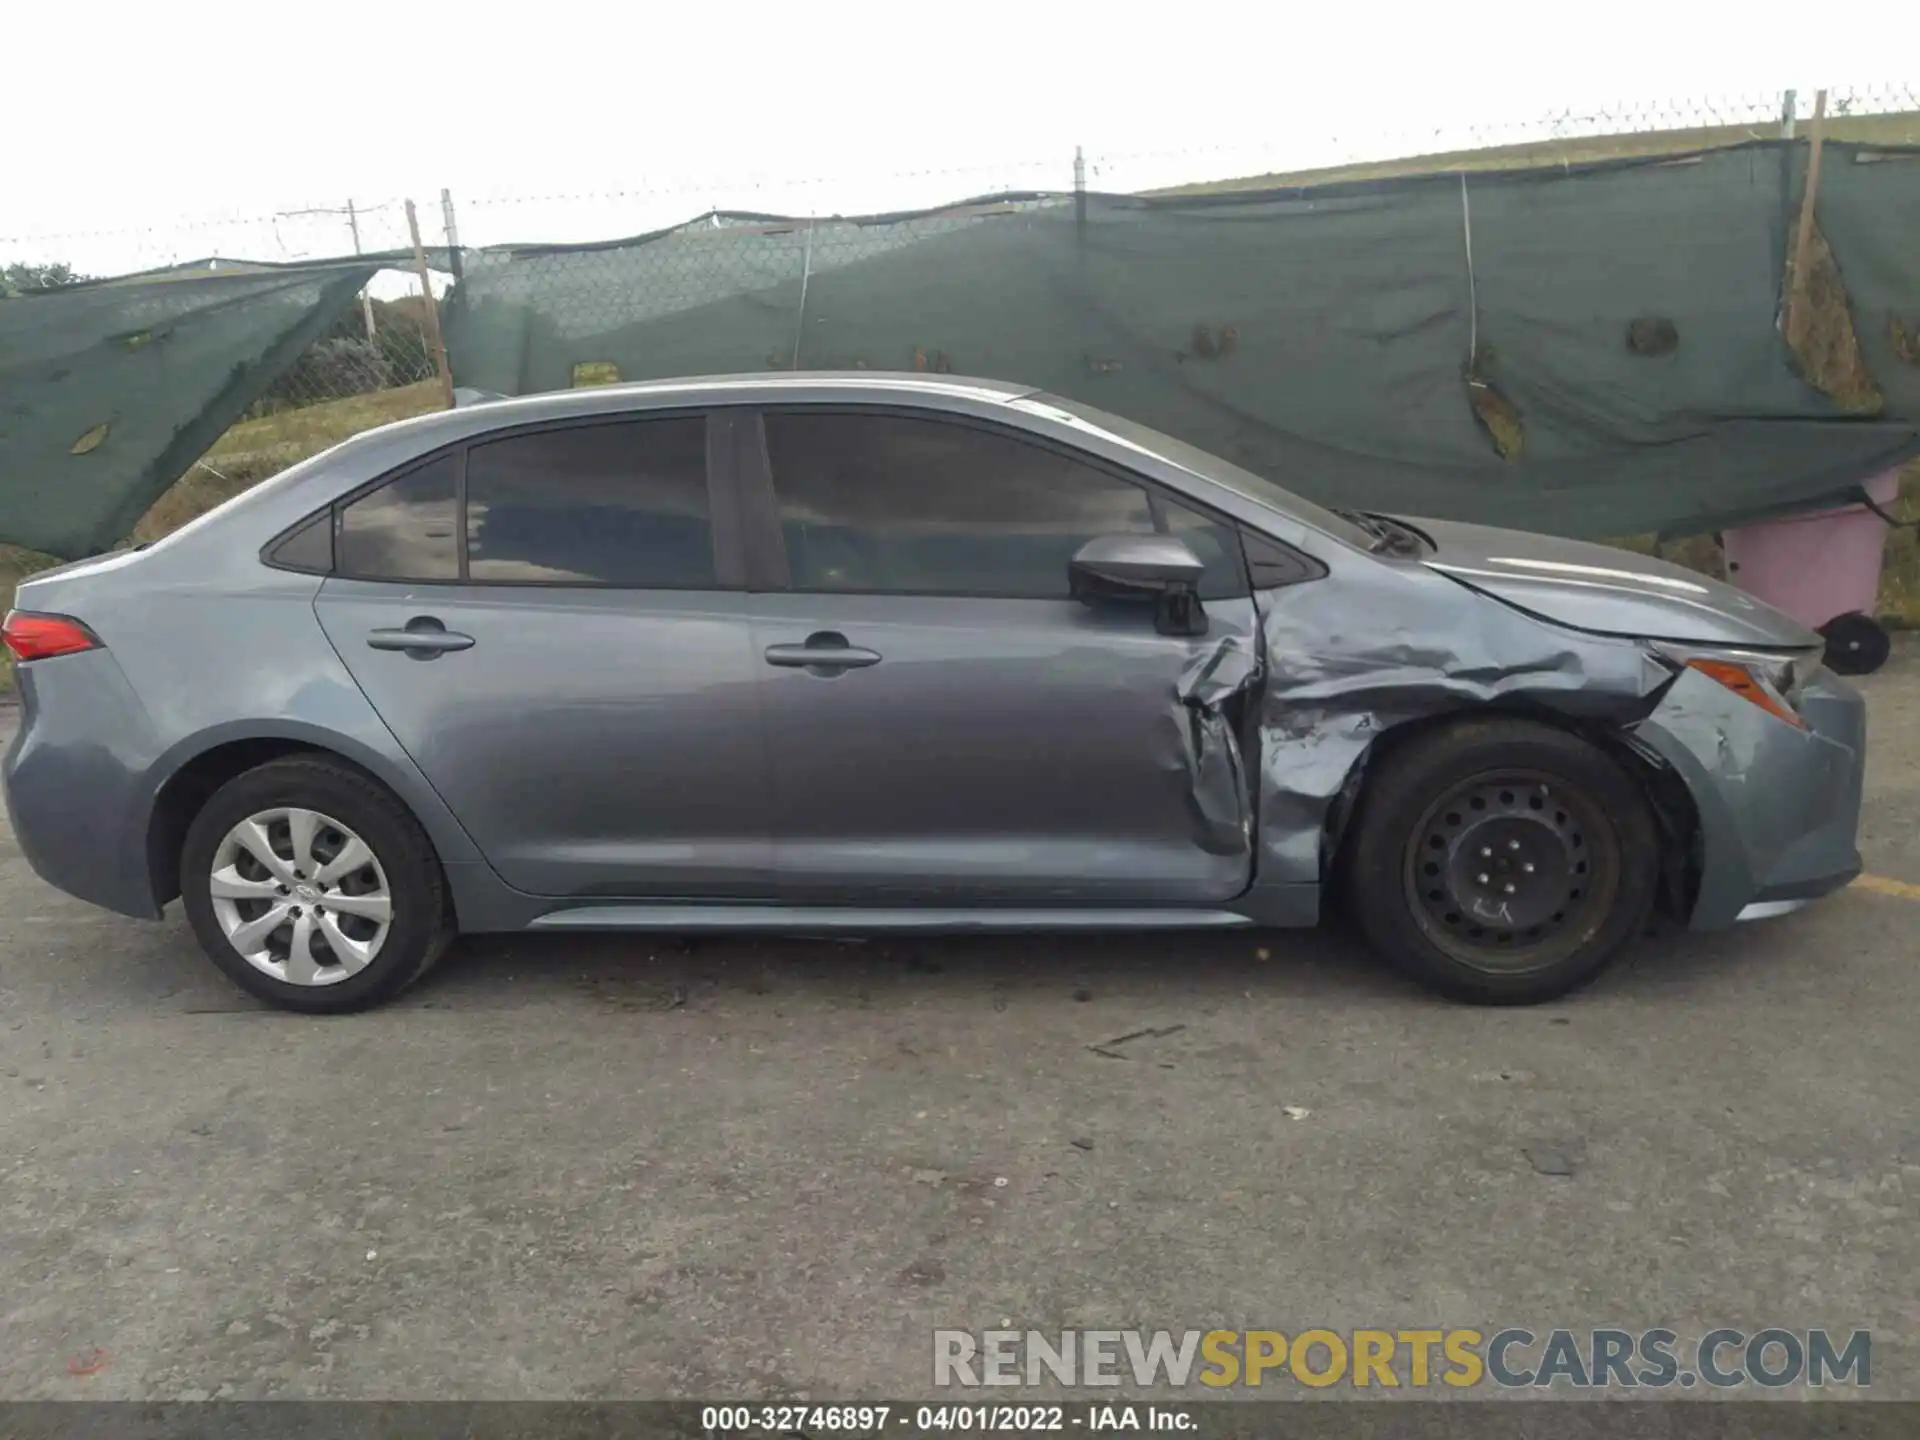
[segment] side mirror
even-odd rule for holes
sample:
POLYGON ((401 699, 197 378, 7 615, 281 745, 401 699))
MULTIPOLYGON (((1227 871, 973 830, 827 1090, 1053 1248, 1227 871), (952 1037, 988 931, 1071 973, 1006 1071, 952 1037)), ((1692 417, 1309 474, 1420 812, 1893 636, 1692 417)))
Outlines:
POLYGON ((1069 566, 1070 594, 1084 603, 1143 602, 1154 606, 1156 627, 1162 634, 1205 635, 1208 621, 1194 592, 1206 568, 1186 542, 1177 537, 1155 534, 1102 536, 1087 541, 1073 557, 1069 566))
POLYGON ((1196 587, 1205 568, 1188 544, 1177 537, 1153 534, 1102 536, 1087 541, 1073 557, 1069 566, 1070 592, 1081 600, 1156 600, 1170 591, 1196 587))

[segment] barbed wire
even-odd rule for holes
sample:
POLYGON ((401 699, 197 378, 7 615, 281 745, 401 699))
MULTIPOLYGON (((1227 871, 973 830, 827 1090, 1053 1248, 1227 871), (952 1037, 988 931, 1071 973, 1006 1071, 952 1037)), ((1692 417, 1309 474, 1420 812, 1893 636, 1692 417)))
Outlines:
MULTIPOLYGON (((1274 135, 1229 143, 1144 149, 1084 148, 1084 173, 1091 188, 1127 192, 1394 162, 1412 157, 1625 135, 1743 129, 1754 139, 1778 135, 1811 117, 1815 91, 1809 88, 1620 102, 1508 121, 1448 117, 1429 125, 1328 125, 1314 134, 1291 128, 1274 135)), ((759 171, 718 178, 682 177, 597 191, 480 194, 460 200, 462 237, 468 245, 605 240, 663 228, 710 209, 750 209, 792 214, 852 214, 926 208, 993 191, 1068 191, 1074 184, 1074 156, 1070 151, 878 172, 853 170, 796 175, 759 171)), ((182 263, 210 255, 293 261, 408 249, 403 199, 373 196, 317 200, 264 213, 219 212, 123 226, 36 230, 0 235, 0 261, 64 261, 83 273, 109 276, 182 263)), ((1889 114, 1920 114, 1920 86, 1881 84, 1830 90, 1827 114, 1833 122, 1858 122, 1889 114)), ((1903 135, 1888 135, 1888 143, 1920 143, 1920 120, 1903 135)), ((442 239, 436 216, 429 244, 442 239)))

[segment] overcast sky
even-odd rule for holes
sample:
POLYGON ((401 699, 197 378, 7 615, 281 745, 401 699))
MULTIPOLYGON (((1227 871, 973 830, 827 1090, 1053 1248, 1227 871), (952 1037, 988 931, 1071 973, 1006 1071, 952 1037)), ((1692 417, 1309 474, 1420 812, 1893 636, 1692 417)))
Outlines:
POLYGON ((1075 145, 1087 147, 1095 188, 1126 188, 1506 139, 1549 115, 1673 108, 1673 118, 1759 104, 1786 87, 1919 88, 1920 9, 1907 0, 1859 0, 1832 26, 1818 9, 1779 12, 1691 0, 1429 4, 1027 3, 833 0, 806 3, 444 4, 334 0, 326 5, 61 0, 39 44, 14 27, 0 58, 0 259, 65 260, 101 272, 217 252, 283 258, 351 250, 344 214, 292 215, 302 209, 365 206, 367 248, 396 245, 405 235, 399 197, 421 200, 429 240, 438 239, 440 188, 453 191, 464 243, 601 238, 665 224, 714 206, 833 213, 929 204, 1004 187, 1067 188, 1075 145))

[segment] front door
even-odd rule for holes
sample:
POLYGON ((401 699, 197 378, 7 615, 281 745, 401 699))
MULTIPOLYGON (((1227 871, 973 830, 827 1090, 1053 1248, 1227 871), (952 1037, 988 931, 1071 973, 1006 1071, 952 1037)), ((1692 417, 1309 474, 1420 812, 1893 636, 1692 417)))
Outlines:
POLYGON ((743 477, 749 504, 775 508, 788 586, 751 596, 753 636, 767 718, 779 892, 794 903, 1070 906, 1221 903, 1242 893, 1252 878, 1248 835, 1196 804, 1179 684, 1191 663, 1228 642, 1252 647, 1255 621, 1235 532, 1128 477, 997 428, 911 415, 794 409, 766 412, 764 450, 769 476, 743 477), (1151 606, 1091 607, 1068 597, 1068 559, 1089 537, 1158 530, 1179 533, 1209 565, 1200 593, 1210 622, 1204 638, 1158 634, 1151 606))
POLYGON ((756 690, 759 666, 742 591, 718 581, 704 416, 688 415, 554 427, 476 444, 461 453, 435 457, 342 508, 334 569, 315 602, 324 629, 366 695, 505 881, 530 894, 575 897, 768 898, 772 892, 765 761, 756 690))

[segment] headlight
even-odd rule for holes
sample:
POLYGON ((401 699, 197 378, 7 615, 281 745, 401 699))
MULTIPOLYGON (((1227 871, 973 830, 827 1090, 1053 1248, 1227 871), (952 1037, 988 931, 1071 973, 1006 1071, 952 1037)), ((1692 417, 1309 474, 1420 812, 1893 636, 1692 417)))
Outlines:
POLYGON ((1677 669, 1692 669, 1797 728, 1808 728, 1796 707, 1807 679, 1822 662, 1821 651, 1763 652, 1655 644, 1652 649, 1677 669))

